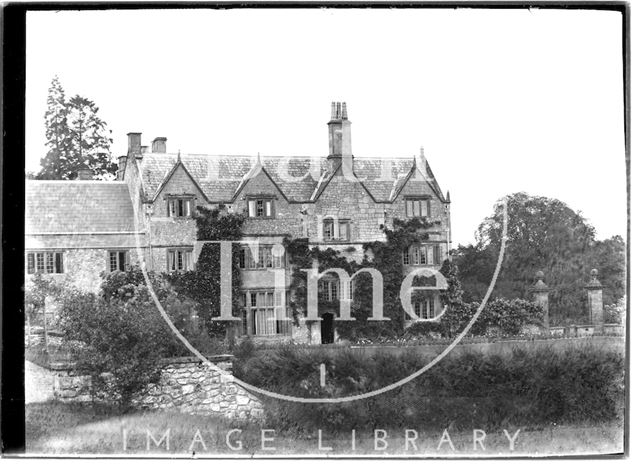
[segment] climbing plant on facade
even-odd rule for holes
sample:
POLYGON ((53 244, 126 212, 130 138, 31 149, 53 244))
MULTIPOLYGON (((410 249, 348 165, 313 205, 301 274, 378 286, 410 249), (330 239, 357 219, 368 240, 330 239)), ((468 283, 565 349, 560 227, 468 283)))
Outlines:
MULTIPOLYGON (((178 293, 194 300, 197 304, 197 314, 204 324, 210 336, 221 337, 225 334, 229 342, 233 342, 235 323, 227 321, 217 321, 213 318, 220 317, 220 244, 214 243, 204 243, 194 271, 176 272, 169 275, 169 280, 178 293)), ((244 222, 244 216, 240 214, 222 214, 220 210, 198 207, 195 217, 197 230, 197 240, 204 241, 239 240, 242 236, 242 226, 244 222)), ((236 317, 241 316, 239 255, 241 254, 240 246, 235 242, 232 247, 232 315, 236 317)))

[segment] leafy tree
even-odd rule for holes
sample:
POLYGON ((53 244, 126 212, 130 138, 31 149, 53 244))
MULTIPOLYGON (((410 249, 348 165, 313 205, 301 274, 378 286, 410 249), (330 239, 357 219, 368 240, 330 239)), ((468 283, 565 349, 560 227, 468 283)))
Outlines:
MULTIPOLYGON (((602 242, 595 241, 595 229, 578 213, 559 200, 516 192, 507 197, 509 218, 505 256, 493 296, 509 299, 526 297, 536 272, 541 269, 545 274, 545 281, 552 289, 550 296, 550 319, 557 324, 585 321, 586 317, 586 300, 583 287, 588 279, 590 270, 595 267, 604 271, 599 277, 602 282, 613 286, 604 300, 615 299, 623 294, 624 274, 624 243, 620 237, 602 242)), ((480 301, 488 286, 499 254, 502 231, 502 208, 497 204, 494 213, 482 222, 476 234, 477 244, 459 248, 456 257, 466 301, 480 301)))
MULTIPOLYGON (((94 398, 117 401, 123 411, 130 408, 134 399, 143 393, 149 384, 158 382, 162 367, 161 358, 184 355, 186 351, 159 314, 145 284, 137 283, 141 276, 139 271, 114 272, 104 278, 101 294, 86 293, 67 286, 58 298, 60 305, 59 326, 67 343, 74 343, 74 356, 79 372, 91 376, 91 388, 94 398)), ((162 294, 163 307, 181 332, 188 335, 190 304, 182 301, 171 290, 165 290, 162 294)))
POLYGON ((47 140, 48 151, 45 157, 41 159, 41 170, 35 178, 42 179, 73 179, 79 168, 88 168, 92 170, 95 178, 113 178, 118 166, 111 160, 110 146, 112 142, 106 123, 98 116, 99 108, 93 101, 78 95, 68 99, 57 76, 52 81, 47 100, 47 110, 45 114, 45 133, 47 140))
POLYGON ((608 239, 596 242, 589 256, 589 260, 590 267, 598 269, 598 278, 603 286, 603 299, 604 303, 613 305, 619 301, 624 297, 626 290, 626 244, 621 236, 616 235, 608 239))
POLYGON ((45 113, 45 134, 47 141, 48 153, 41 161, 41 171, 37 174, 36 178, 43 179, 58 179, 69 178, 66 173, 69 163, 69 150, 68 143, 69 139, 68 116, 68 109, 64 91, 58 77, 54 76, 48 92, 47 101, 47 109, 45 113))

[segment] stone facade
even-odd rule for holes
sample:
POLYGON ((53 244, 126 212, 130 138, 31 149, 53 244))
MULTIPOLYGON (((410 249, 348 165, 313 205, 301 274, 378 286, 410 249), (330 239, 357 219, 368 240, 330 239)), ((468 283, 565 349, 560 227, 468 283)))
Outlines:
MULTIPOLYGON (((111 219, 127 219, 126 227, 107 224, 108 232, 96 232, 81 238, 77 246, 86 250, 81 254, 63 252, 70 266, 63 273, 83 288, 95 290, 99 285, 99 272, 106 269, 105 251, 117 243, 132 252, 138 247, 146 268, 157 272, 194 268, 201 247, 196 240, 196 223, 193 216, 198 206, 245 215, 242 242, 271 246, 281 244, 285 238, 307 238, 311 247, 332 248, 351 259, 360 260, 364 257, 363 244, 373 241, 385 241, 383 227, 392 228, 394 219, 405 219, 416 216, 431 222, 428 247, 429 259, 405 265, 407 272, 418 267, 438 268, 449 252, 450 240, 449 196, 444 196, 422 151, 419 156, 379 159, 356 158, 351 152, 351 123, 347 118, 346 103, 334 103, 329 128, 330 153, 327 158, 309 158, 183 155, 167 153, 166 138, 155 138, 163 144, 153 144, 149 153, 142 144, 140 133, 129 133, 128 154, 119 158, 117 194, 119 210, 113 209, 106 214, 111 219), (269 205, 269 212, 251 212, 258 201, 269 205), (416 212, 408 209, 411 199, 423 206, 416 212), (180 213, 172 212, 175 200, 180 200, 180 213), (126 235, 126 247, 117 236, 126 235), (332 233, 327 234, 328 222, 333 226, 332 233), (85 258, 75 261, 76 254, 85 258)), ((264 339, 288 339, 312 343, 321 340, 321 326, 319 322, 290 326, 272 326, 269 322, 273 313, 271 301, 285 303, 285 298, 274 295, 274 272, 284 271, 287 294, 293 272, 285 257, 283 263, 277 266, 252 265, 243 269, 241 274, 246 310, 242 331, 264 339)), ((72 242, 74 232, 93 230, 92 224, 104 220, 98 217, 102 203, 92 200, 90 204, 94 217, 82 215, 83 204, 78 203, 73 225, 63 221, 57 231, 37 239, 52 242, 50 247, 59 247, 58 243, 72 242)), ((34 216, 64 217, 54 203, 48 212, 35 212, 47 193, 36 190, 34 216)), ((100 191, 102 181, 87 182, 85 198, 91 199, 91 190, 100 191)), ((429 307, 442 308, 436 291, 429 307)), ((115 191, 104 195, 104 204, 115 198, 115 191)))
MULTIPOLYGON (((199 361, 189 358, 167 360, 162 369, 160 383, 150 386, 142 395, 133 401, 134 406, 146 409, 173 409, 184 413, 201 414, 215 414, 234 419, 254 419, 258 420, 263 418, 263 408, 259 399, 234 382, 231 374, 232 364, 230 356, 220 356, 209 359, 225 373, 220 374, 199 361)), ((90 377, 81 374, 70 365, 59 364, 54 366, 54 397, 61 401, 87 402, 91 400, 90 389, 90 377)))

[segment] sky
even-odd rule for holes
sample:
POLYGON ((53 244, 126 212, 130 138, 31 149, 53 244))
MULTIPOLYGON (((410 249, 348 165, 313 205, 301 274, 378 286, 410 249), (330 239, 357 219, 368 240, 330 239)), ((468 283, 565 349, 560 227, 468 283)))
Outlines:
POLYGON ((394 9, 374 10, 290 9, 248 10, 167 10, 31 12, 27 15, 26 124, 26 169, 36 171, 46 152, 44 130, 47 91, 54 75, 58 75, 68 96, 79 94, 93 100, 112 132, 114 157, 126 154, 127 132, 142 132, 143 145, 158 136, 167 137, 168 152, 209 154, 268 155, 323 157, 328 154, 328 123, 331 101, 346 101, 352 126, 353 157, 406 157, 419 154, 421 145, 443 191, 450 191, 453 245, 473 243, 475 231, 500 197, 519 191, 559 199, 586 217, 601 239, 626 233, 626 180, 624 156, 621 13, 573 10, 394 9))

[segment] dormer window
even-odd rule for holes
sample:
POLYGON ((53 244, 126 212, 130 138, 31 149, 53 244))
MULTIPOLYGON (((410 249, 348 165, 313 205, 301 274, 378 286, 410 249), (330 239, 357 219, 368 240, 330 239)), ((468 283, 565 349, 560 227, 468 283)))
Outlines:
POLYGON ((249 217, 254 218, 274 218, 274 200, 271 198, 252 198, 248 200, 248 213, 249 217))
POLYGON ((167 215, 173 218, 186 217, 190 217, 193 211, 194 205, 195 200, 191 197, 177 196, 172 196, 167 198, 167 215))
POLYGON ((431 201, 429 197, 413 197, 409 198, 405 198, 406 217, 425 217, 427 218, 431 217, 431 201))

